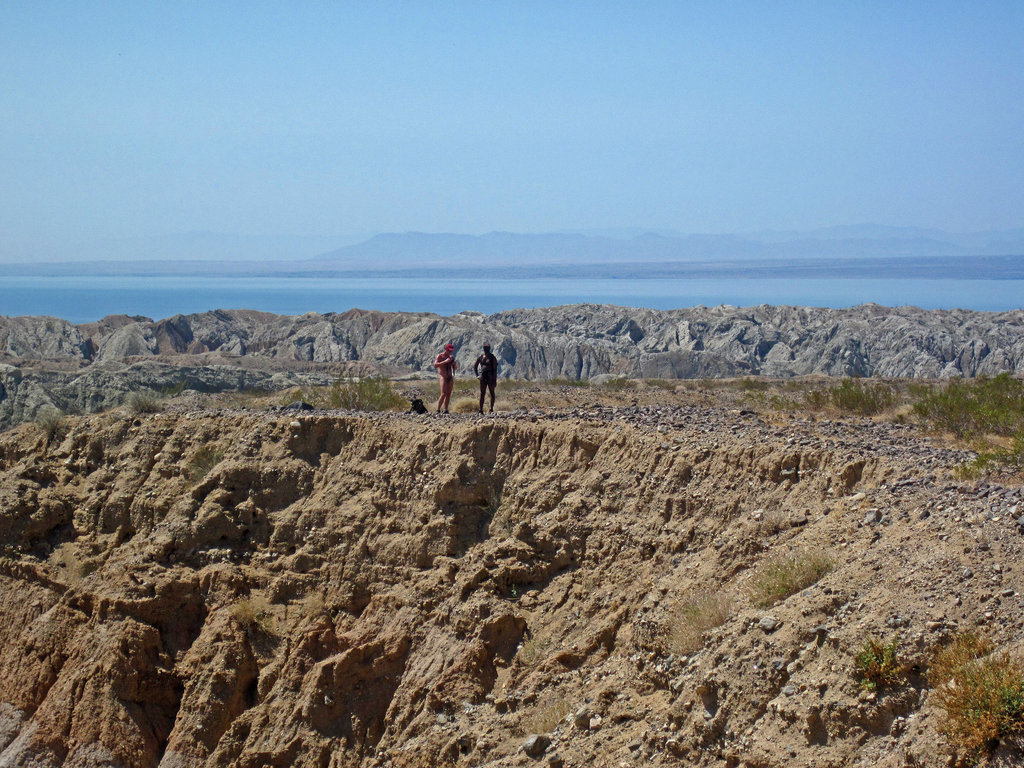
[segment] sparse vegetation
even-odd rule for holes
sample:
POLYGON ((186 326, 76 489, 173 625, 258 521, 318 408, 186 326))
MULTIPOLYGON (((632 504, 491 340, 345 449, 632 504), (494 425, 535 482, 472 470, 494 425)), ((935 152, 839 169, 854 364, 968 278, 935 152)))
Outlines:
POLYGON ((1005 468, 1015 472, 1024 471, 1024 382, 1005 373, 992 378, 982 377, 970 381, 952 380, 939 389, 913 388, 920 400, 914 405, 914 411, 927 427, 937 431, 948 431, 960 438, 973 438, 978 454, 974 461, 958 468, 962 477, 973 478, 992 468, 1005 468))
POLYGON ((479 407, 479 401, 471 398, 460 398, 451 404, 451 410, 456 413, 474 413, 478 411, 479 407))
POLYGON ((721 592, 709 592, 683 601, 672 614, 667 635, 668 649, 674 653, 689 655, 701 648, 708 631, 725 623, 732 614, 733 602, 729 596, 721 592))
POLYGON ((159 412, 162 408, 159 398, 152 393, 147 391, 137 391, 131 393, 126 400, 125 403, 130 413, 137 415, 140 414, 159 412))
POLYGON ((758 606, 767 607, 796 593, 816 582, 835 567, 830 555, 824 552, 810 550, 795 552, 781 556, 771 557, 756 568, 749 582, 750 599, 758 606))
POLYGON ((778 533, 787 527, 787 516, 781 509, 773 509, 766 511, 761 511, 757 519, 758 534, 762 536, 770 536, 778 533))
POLYGON ((614 391, 619 391, 636 388, 637 384, 637 381, 623 376, 607 379, 602 385, 603 388, 614 391))
POLYGON ((557 377, 549 380, 547 383, 552 386, 564 386, 585 388, 590 386, 590 381, 583 379, 570 379, 566 377, 557 377))
POLYGON ((51 442, 62 437, 66 430, 66 423, 64 413, 54 406, 45 406, 37 412, 35 419, 35 424, 39 427, 45 438, 47 443, 51 442))
POLYGON ((813 409, 820 410, 831 407, 845 413, 853 413, 863 415, 875 415, 891 408, 897 403, 897 392, 892 385, 879 381, 873 382, 856 379, 844 378, 839 384, 821 389, 811 389, 804 394, 806 404, 813 409))
POLYGON ((241 599, 232 604, 230 608, 232 617, 247 631, 256 630, 268 635, 275 635, 275 625, 274 616, 270 604, 264 597, 251 597, 249 598, 241 599))
POLYGON ((1005 373, 992 378, 982 377, 972 380, 951 380, 943 387, 935 389, 916 387, 912 390, 919 398, 912 409, 927 427, 939 431, 948 431, 961 438, 987 434, 1010 436, 1024 434, 1024 382, 1005 373))
POLYGON ((550 691, 529 710, 524 712, 521 722, 520 729, 522 733, 550 733, 565 719, 573 709, 573 700, 555 691, 550 691))
POLYGON ((192 482, 199 482, 209 474, 217 464, 221 462, 224 456, 224 452, 207 446, 203 446, 195 453, 189 461, 187 467, 187 475, 192 482))
POLYGON ((549 637, 542 637, 531 633, 522 642, 518 653, 517 658, 524 666, 531 667, 535 666, 546 658, 550 653, 553 647, 553 640, 549 637))
POLYGON ((942 729, 950 744, 958 745, 962 759, 971 763, 996 747, 1001 741, 1024 734, 1024 664, 1005 653, 995 655, 991 642, 974 632, 965 632, 956 637, 953 642, 938 652, 930 668, 929 679, 935 690, 934 695, 945 714, 942 729))
POLYGON ((407 408, 407 402, 395 389, 388 378, 377 376, 371 376, 357 379, 340 379, 332 386, 327 394, 327 403, 331 408, 364 411, 383 411, 407 408))
POLYGON ((905 668, 899 660, 898 644, 896 640, 885 643, 876 638, 872 637, 866 640, 854 658, 856 676, 862 688, 872 692, 898 685, 904 678, 905 668))

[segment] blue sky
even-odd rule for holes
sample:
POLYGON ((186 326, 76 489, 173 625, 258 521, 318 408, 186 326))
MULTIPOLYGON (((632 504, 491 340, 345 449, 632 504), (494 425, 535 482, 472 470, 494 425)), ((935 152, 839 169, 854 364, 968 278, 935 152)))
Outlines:
POLYGON ((964 231, 1024 227, 1024 3, 1018 2, 426 2, 8 2, 0 5, 0 260, 47 256, 68 243, 202 231, 252 235, 338 235, 389 231, 520 232, 628 227, 708 232, 796 229, 866 221, 964 231))

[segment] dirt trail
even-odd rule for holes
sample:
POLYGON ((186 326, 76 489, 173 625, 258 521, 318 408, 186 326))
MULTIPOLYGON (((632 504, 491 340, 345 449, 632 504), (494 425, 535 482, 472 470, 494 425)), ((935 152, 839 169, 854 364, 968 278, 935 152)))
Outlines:
POLYGON ((684 407, 585 407, 484 418, 198 410, 135 417, 116 412, 76 420, 53 442, 32 423, 0 434, 0 766, 395 766, 465 765, 932 766, 949 761, 924 669, 932 649, 959 628, 981 625, 1000 647, 1022 651, 1021 489, 952 481, 951 467, 965 458, 909 428, 860 420, 767 422, 752 412, 696 405, 684 407), (825 552, 834 567, 814 584, 769 607, 756 606, 750 591, 766 561, 825 552), (897 640, 915 672, 895 690, 866 694, 853 675, 853 656, 869 636, 897 640), (729 617, 694 647, 679 634, 689 620, 681 606, 704 594, 730 597, 729 617))

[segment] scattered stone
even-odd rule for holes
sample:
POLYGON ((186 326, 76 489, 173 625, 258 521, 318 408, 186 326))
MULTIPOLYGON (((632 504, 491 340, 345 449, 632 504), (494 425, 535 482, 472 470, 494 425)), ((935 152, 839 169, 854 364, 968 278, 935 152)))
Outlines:
POLYGON ((864 524, 871 525, 881 522, 882 516, 878 509, 869 509, 865 515, 864 520, 864 524))
POLYGON ((781 621, 770 615, 766 615, 758 621, 758 626, 767 633, 773 632, 781 625, 781 621))
POLYGON ((523 750, 529 757, 538 758, 544 754, 550 744, 550 738, 542 734, 535 734, 527 738, 523 745, 523 750))

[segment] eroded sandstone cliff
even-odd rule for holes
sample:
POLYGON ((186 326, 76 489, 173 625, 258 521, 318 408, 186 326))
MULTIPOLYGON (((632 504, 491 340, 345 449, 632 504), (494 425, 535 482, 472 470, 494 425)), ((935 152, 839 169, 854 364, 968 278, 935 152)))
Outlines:
POLYGON ((963 626, 981 626, 1001 647, 1020 650, 1024 569, 1015 517, 1023 512, 1020 488, 953 483, 949 467, 965 458, 904 427, 856 422, 786 421, 711 406, 675 405, 649 409, 596 407, 581 398, 580 407, 553 413, 431 419, 412 416, 198 411, 137 417, 118 412, 72 420, 63 434, 26 424, 0 434, 0 766, 281 766, 588 765, 807 766, 943 764, 948 748, 938 734, 941 718, 923 671, 932 649, 963 626), (815 584, 767 608, 751 602, 750 582, 760 565, 785 553, 828 552, 835 567, 815 584), (895 638, 916 673, 895 689, 867 697, 853 674, 853 655, 868 636, 895 638), (688 600, 706 594, 728 595, 734 608, 696 647, 683 649, 672 639, 688 600))

